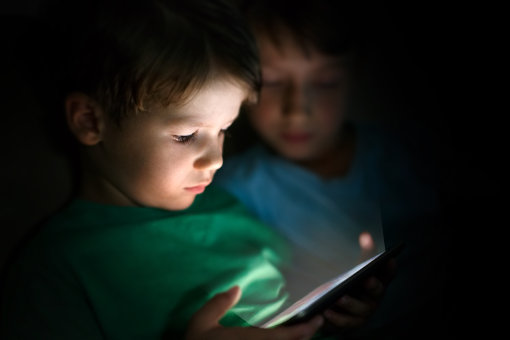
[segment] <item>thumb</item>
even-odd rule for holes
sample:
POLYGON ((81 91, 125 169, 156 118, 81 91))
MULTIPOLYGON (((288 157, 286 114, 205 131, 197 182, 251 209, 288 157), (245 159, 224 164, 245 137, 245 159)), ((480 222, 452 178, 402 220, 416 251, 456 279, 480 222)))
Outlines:
POLYGON ((360 248, 361 248, 361 256, 359 260, 359 264, 360 263, 370 258, 375 255, 375 249, 376 251, 375 243, 372 236, 369 232, 365 231, 361 233, 360 234, 358 240, 360 248))
POLYGON ((193 316, 188 329, 193 331, 195 333, 199 334, 205 331, 218 326, 219 321, 229 309, 235 305, 240 300, 241 292, 239 286, 234 286, 228 290, 228 291, 216 294, 213 298, 206 302, 203 307, 198 310, 193 316))

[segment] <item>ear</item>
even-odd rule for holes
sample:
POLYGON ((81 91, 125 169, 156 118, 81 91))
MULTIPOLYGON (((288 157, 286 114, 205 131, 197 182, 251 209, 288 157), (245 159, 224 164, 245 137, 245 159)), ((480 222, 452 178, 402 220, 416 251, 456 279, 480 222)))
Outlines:
POLYGON ((97 102, 87 95, 83 93, 76 92, 68 95, 65 101, 65 108, 68 127, 78 140, 82 144, 90 146, 95 145, 101 141, 101 137, 104 126, 104 114, 97 102))

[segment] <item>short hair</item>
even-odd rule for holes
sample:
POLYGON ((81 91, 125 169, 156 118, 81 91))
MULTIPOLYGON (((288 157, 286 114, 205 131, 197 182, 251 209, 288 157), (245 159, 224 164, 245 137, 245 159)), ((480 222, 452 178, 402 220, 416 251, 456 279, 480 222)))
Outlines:
MULTIPOLYGON (((66 23, 63 27, 68 41, 62 66, 61 90, 63 96, 75 91, 84 92, 96 100, 110 117, 120 123, 124 116, 137 112, 146 111, 155 105, 182 104, 208 82, 219 77, 231 79, 244 85, 254 95, 260 89, 260 67, 255 41, 243 18, 234 6, 223 0, 135 0, 123 1, 117 0, 101 1, 88 1, 84 8, 75 8, 64 15, 66 23)), ((62 14, 62 6, 57 10, 62 14)))
POLYGON ((277 47, 280 43, 280 34, 283 28, 289 33, 303 50, 307 52, 310 46, 325 54, 332 55, 341 55, 354 50, 357 44, 355 17, 356 12, 354 6, 345 1, 331 0, 295 0, 291 2, 283 0, 235 0, 249 23, 256 32, 261 33, 271 39, 277 47))

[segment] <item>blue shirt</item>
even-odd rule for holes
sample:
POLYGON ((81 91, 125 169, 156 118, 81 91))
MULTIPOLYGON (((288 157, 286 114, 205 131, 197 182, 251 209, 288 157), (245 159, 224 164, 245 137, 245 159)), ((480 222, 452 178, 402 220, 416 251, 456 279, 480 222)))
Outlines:
MULTIPOLYGON (((215 178, 216 183, 228 190, 241 201, 256 215, 288 238, 294 247, 294 265, 286 273, 290 292, 297 298, 322 282, 345 271, 360 261, 359 233, 366 231, 371 233, 378 251, 402 241, 407 244, 399 266, 399 278, 393 281, 387 295, 400 295, 401 304, 406 304, 407 298, 399 292, 412 282, 413 278, 419 280, 419 275, 414 275, 409 267, 423 260, 423 256, 426 228, 416 227, 412 222, 434 214, 437 209, 437 195, 433 180, 429 180, 434 166, 415 156, 414 150, 397 135, 377 126, 357 126, 355 156, 347 174, 342 177, 325 179, 271 152, 262 146, 256 146, 243 153, 227 159, 215 178)), ((391 301, 392 297, 384 298, 391 301)))

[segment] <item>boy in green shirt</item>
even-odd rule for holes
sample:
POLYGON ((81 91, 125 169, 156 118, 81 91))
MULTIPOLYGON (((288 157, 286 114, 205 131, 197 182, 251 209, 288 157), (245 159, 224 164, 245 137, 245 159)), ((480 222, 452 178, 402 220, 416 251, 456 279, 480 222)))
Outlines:
POLYGON ((238 317, 236 311, 250 312, 250 324, 272 314, 285 301, 284 282, 278 268, 286 260, 287 250, 284 242, 272 231, 256 221, 233 199, 221 190, 207 187, 222 162, 222 149, 225 131, 236 118, 242 103, 255 99, 260 82, 258 61, 253 39, 235 11, 222 1, 111 1, 73 12, 67 32, 70 38, 62 68, 65 115, 69 129, 79 144, 80 176, 77 197, 52 218, 29 243, 7 276, 2 299, 1 338, 100 339, 140 339, 185 337, 189 339, 299 339, 311 337, 323 322, 321 316, 299 326, 267 330, 247 327, 225 328, 221 326, 247 326, 246 322, 238 317), (234 287, 208 301, 213 295, 234 287))

